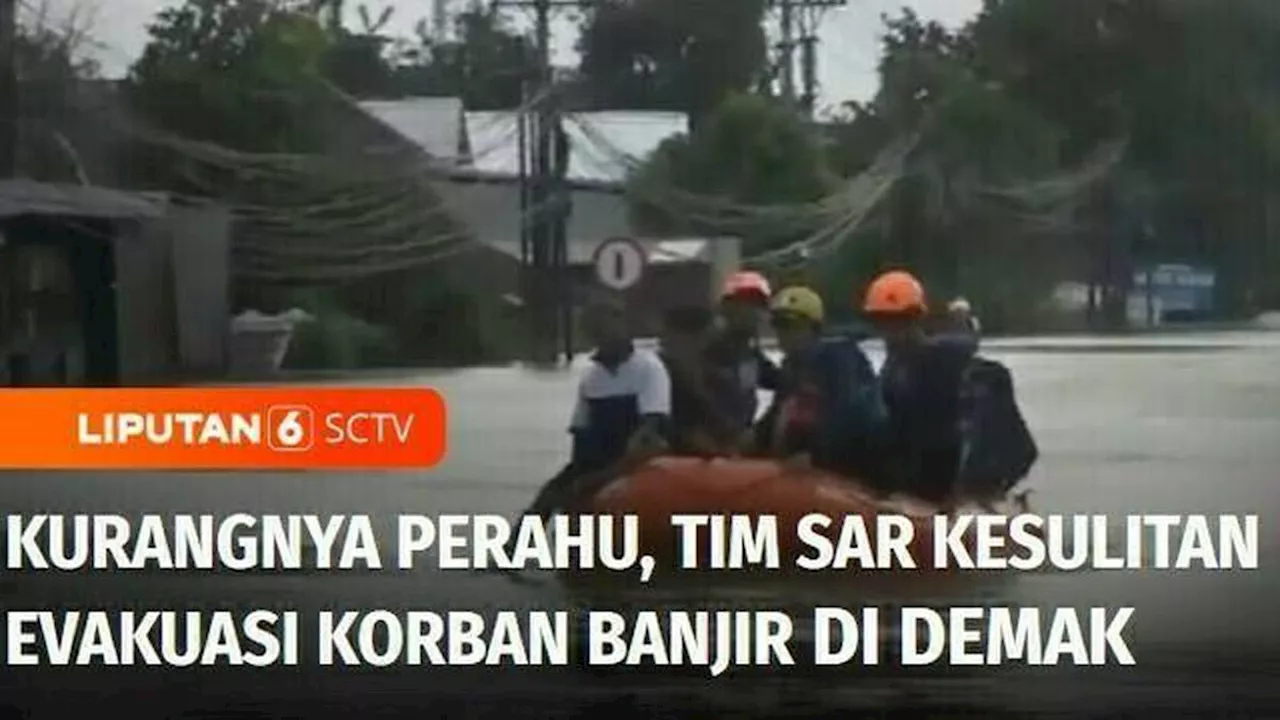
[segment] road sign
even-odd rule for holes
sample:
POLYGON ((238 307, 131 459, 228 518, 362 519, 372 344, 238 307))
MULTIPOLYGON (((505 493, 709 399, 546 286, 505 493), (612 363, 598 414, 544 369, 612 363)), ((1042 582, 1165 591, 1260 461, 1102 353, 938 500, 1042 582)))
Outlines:
POLYGON ((612 238, 601 243, 595 252, 593 262, 597 278, 605 286, 615 290, 624 290, 636 284, 642 277, 648 261, 647 252, 641 244, 629 238, 612 238))

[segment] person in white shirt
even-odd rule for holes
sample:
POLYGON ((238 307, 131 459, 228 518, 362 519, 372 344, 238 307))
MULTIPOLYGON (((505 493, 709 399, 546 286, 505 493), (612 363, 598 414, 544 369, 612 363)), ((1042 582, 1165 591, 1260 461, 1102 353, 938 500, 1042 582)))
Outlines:
POLYGON ((962 297, 958 297, 949 303, 948 312, 954 328, 960 331, 969 333, 976 337, 981 334, 981 324, 973 313, 972 307, 968 300, 962 297))
POLYGON ((580 380, 569 430, 573 437, 570 463, 545 485, 525 513, 546 517, 573 504, 613 479, 626 467, 665 450, 671 407, 671 381, 665 365, 655 352, 635 347, 626 319, 625 309, 620 303, 607 301, 594 304, 584 312, 584 330, 596 346, 589 367, 580 380))

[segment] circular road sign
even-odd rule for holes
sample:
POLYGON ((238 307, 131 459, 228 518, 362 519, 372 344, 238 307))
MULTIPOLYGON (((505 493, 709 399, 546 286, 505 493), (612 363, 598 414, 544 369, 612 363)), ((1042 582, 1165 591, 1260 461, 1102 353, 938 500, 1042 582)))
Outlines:
POLYGON ((640 243, 629 238, 612 238, 601 243, 595 252, 593 262, 597 278, 605 286, 615 290, 624 290, 636 284, 642 278, 648 260, 646 251, 640 243))

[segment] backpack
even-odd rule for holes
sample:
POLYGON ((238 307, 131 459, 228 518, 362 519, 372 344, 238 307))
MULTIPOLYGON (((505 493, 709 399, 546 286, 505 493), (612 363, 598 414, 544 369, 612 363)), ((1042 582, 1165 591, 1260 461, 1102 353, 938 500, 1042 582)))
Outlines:
POLYGON ((968 368, 962 388, 961 436, 963 441, 959 481, 964 495, 985 498, 1002 497, 1027 476, 1039 457, 1038 447, 1017 405, 1012 376, 1004 364, 977 356, 968 368))

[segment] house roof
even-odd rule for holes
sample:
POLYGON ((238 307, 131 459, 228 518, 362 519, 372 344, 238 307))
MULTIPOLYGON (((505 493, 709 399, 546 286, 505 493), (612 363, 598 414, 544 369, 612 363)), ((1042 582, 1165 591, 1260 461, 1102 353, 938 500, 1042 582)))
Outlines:
MULTIPOLYGON (((360 109, 435 158, 457 162, 481 174, 511 177, 519 175, 519 113, 515 110, 465 112, 461 99, 450 97, 415 97, 402 99, 362 101, 358 103, 360 109)), ((655 111, 595 111, 566 114, 564 126, 570 140, 570 161, 568 176, 570 180, 603 183, 622 183, 635 162, 641 161, 664 140, 686 130, 687 120, 683 113, 655 111)))
POLYGON ((24 179, 0 180, 0 217, 8 218, 23 215, 63 216, 114 220, 156 218, 164 215, 163 203, 157 195, 126 192, 98 187, 45 183, 24 179))
MULTIPOLYGON (((458 98, 411 98, 358 103, 363 111, 432 157, 460 161, 434 184, 448 212, 470 229, 478 241, 509 256, 520 258, 521 216, 519 178, 519 140, 518 111, 464 112, 458 98)), ((570 140, 570 160, 567 178, 572 207, 566 230, 571 264, 589 263, 599 243, 612 237, 633 235, 621 187, 634 163, 641 161, 668 137, 686 130, 686 119, 682 113, 643 111, 603 111, 566 114, 564 126, 570 140)), ((708 245, 705 239, 641 240, 648 247, 651 262, 681 262, 704 258, 708 245)))
POLYGON ((360 101, 357 106, 386 126, 424 150, 433 157, 448 161, 464 161, 467 155, 468 140, 462 102, 460 98, 438 97, 415 97, 405 99, 360 101))
MULTIPOLYGON (((563 125, 570 140, 570 161, 567 175, 570 180, 619 184, 625 181, 629 171, 635 163, 642 161, 666 139, 686 130, 686 116, 681 113, 650 111, 596 111, 567 114, 563 125)), ((471 142, 473 166, 479 171, 501 175, 516 176, 519 171, 519 156, 518 113, 513 111, 466 112, 466 126, 471 142)))

